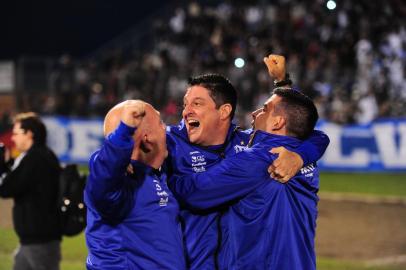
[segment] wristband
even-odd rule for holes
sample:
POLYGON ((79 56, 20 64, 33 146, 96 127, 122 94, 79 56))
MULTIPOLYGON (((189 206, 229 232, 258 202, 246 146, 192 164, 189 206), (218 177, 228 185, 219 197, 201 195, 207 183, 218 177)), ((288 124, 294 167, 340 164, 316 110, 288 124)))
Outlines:
POLYGON ((280 87, 290 85, 292 84, 292 81, 290 79, 289 73, 286 73, 285 76, 284 80, 280 81, 276 81, 275 79, 274 84, 275 87, 280 87))

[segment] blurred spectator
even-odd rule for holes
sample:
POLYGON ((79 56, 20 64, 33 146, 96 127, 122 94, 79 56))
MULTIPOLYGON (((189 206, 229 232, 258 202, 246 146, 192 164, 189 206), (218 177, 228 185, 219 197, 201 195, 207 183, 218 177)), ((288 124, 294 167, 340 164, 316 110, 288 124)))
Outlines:
POLYGON ((375 119, 377 117, 378 113, 378 108, 376 100, 374 95, 372 91, 370 91, 367 93, 359 99, 358 104, 358 109, 355 116, 356 120, 357 123, 361 124, 365 124, 369 123, 375 119))
POLYGON ((55 155, 46 145, 46 127, 34 113, 24 113, 16 116, 13 127, 12 140, 20 154, 14 161, 10 167, 0 171, 0 197, 14 198, 13 217, 14 227, 19 238, 20 244, 15 256, 13 270, 35 269, 40 270, 46 269, 55 270, 59 269, 59 263, 61 258, 60 249, 61 234, 59 227, 59 217, 57 204, 58 188, 58 180, 60 168, 58 160, 55 155))

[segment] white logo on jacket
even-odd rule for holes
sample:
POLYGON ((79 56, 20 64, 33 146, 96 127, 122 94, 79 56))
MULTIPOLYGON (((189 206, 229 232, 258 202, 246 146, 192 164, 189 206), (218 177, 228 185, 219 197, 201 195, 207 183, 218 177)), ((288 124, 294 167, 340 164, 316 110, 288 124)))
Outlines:
POLYGON ((301 174, 302 174, 306 177, 313 177, 313 172, 315 169, 315 165, 312 163, 307 166, 300 169, 301 174))
POLYGON ((192 151, 194 152, 190 152, 191 158, 191 162, 192 170, 196 173, 202 172, 206 171, 205 165, 206 167, 207 163, 205 160, 205 156, 203 155, 198 151, 192 151))
POLYGON ((234 147, 235 153, 238 153, 243 151, 247 149, 248 147, 249 146, 239 145, 235 145, 234 147))
POLYGON ((160 184, 158 180, 154 179, 153 182, 155 184, 156 194, 160 197, 159 206, 167 206, 167 205, 169 198, 169 194, 164 190, 163 189, 160 184))

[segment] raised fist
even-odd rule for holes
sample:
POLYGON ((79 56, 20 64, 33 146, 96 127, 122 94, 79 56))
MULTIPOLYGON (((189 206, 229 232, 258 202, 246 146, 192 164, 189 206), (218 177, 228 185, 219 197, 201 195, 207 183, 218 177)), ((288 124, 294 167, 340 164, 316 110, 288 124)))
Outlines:
POLYGON ((138 127, 141 122, 145 114, 145 102, 144 102, 140 100, 127 100, 123 105, 123 109, 121 115, 121 121, 127 125, 127 126, 134 127, 138 127))
POLYGON ((285 78, 286 70, 285 61, 285 57, 280 55, 270 54, 269 56, 264 58, 264 62, 267 66, 269 75, 276 81, 283 81, 285 78))

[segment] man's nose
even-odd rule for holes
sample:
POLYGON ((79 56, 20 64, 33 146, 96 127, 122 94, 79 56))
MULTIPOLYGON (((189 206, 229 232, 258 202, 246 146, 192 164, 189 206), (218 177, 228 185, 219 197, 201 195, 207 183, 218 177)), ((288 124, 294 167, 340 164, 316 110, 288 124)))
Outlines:
POLYGON ((253 118, 254 120, 260 111, 260 109, 258 109, 256 110, 251 113, 253 118))
POLYGON ((190 105, 185 105, 183 109, 183 115, 185 116, 193 111, 192 110, 192 109, 190 105))

